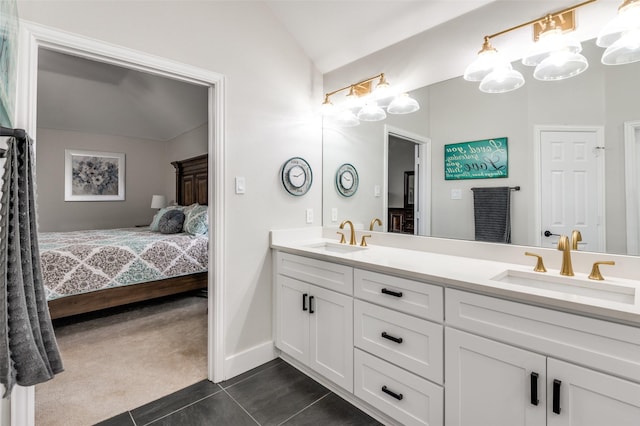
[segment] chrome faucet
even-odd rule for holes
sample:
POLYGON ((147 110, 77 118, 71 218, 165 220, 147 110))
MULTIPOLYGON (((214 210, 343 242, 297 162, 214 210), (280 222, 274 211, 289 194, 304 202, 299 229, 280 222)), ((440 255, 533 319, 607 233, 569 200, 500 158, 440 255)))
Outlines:
POLYGON ((561 235, 558 241, 557 249, 563 252, 562 263, 561 267, 560 274, 566 276, 574 276, 571 260, 571 253, 570 255, 571 247, 569 241, 569 237, 565 235, 561 235))
POLYGON ((344 229, 344 225, 347 224, 350 226, 350 240, 349 245, 356 245, 356 238, 354 226, 352 222, 348 220, 346 220, 341 223, 339 227, 340 229, 344 229))

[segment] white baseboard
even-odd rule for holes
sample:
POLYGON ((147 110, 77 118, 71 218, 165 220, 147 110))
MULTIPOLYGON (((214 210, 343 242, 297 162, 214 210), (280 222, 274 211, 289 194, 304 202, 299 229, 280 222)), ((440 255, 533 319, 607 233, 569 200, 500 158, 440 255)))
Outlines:
POLYGON ((267 342, 260 344, 239 353, 231 355, 225 358, 224 369, 224 376, 225 380, 232 378, 247 371, 259 366, 276 358, 275 346, 273 341, 267 341, 267 342))

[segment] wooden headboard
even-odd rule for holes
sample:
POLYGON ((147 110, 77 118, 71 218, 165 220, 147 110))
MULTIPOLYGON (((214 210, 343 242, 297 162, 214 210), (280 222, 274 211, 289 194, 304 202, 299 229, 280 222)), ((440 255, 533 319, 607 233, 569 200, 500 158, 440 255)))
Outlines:
POLYGON ((208 205, 208 154, 204 154, 199 156, 180 161, 176 161, 171 163, 176 169, 176 201, 178 205, 189 205, 196 203, 203 205, 208 205))

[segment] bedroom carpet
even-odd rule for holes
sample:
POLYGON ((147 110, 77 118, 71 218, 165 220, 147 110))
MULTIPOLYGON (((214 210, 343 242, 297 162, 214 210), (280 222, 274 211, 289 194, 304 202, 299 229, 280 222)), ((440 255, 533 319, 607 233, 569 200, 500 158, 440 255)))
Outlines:
POLYGON ((96 314, 87 314, 70 321, 66 319, 57 320, 54 324, 59 346, 63 359, 65 370, 50 381, 36 386, 36 426, 72 426, 91 425, 169 394, 207 378, 207 298, 191 295, 162 299, 110 310, 96 314))

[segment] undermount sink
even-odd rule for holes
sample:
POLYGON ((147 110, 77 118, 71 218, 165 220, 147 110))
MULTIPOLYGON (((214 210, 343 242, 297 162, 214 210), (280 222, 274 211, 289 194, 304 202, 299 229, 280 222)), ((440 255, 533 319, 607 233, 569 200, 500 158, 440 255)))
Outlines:
POLYGON ((355 245, 342 244, 333 242, 320 242, 322 243, 311 244, 306 247, 323 251, 337 253, 350 253, 359 251, 366 250, 366 247, 355 245))
POLYGON ((547 273, 530 272, 515 270, 507 270, 490 279, 499 282, 554 291, 569 294, 607 300, 615 302, 632 304, 635 303, 636 291, 635 287, 613 284, 606 281, 600 281, 571 277, 555 275, 551 275, 547 273))

